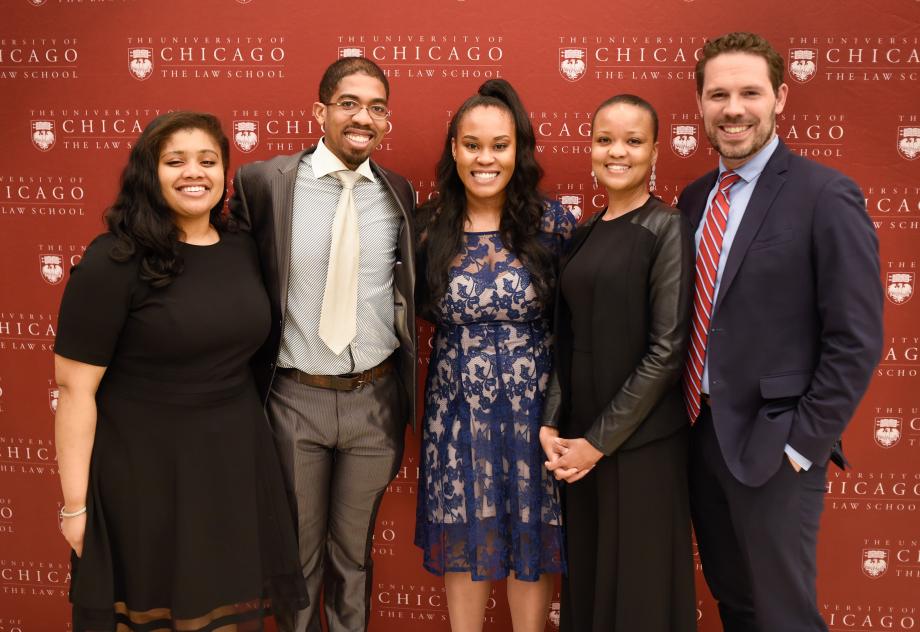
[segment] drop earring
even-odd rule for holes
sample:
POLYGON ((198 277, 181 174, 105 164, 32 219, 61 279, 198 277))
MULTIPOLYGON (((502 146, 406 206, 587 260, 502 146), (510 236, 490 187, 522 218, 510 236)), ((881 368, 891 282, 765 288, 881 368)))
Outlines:
POLYGON ((595 173, 592 168, 591 173, 591 174, 593 181, 595 190, 598 186, 598 182, 596 177, 596 173, 595 173))
POLYGON ((656 188, 656 167, 654 163, 653 163, 649 180, 649 184, 648 188, 649 192, 654 192, 656 188))

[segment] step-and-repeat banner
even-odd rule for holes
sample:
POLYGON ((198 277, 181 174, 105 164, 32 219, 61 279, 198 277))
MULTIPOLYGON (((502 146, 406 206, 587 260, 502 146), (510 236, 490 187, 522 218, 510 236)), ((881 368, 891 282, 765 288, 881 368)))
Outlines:
MULTIPOLYGON (((790 94, 786 110, 777 120, 779 135, 794 151, 843 171, 858 180, 881 241, 882 281, 886 289, 886 347, 868 394, 843 438, 853 469, 829 471, 819 557, 819 607, 832 631, 920 630, 920 298, 914 301, 920 233, 920 5, 918 0, 734 2, 730 0, 645 0, 538 2, 527 0, 354 0, 342 3, 230 0, 3 0, 0 17, 0 275, 0 632, 68 630, 68 550, 56 527, 60 493, 55 461, 53 421, 57 395, 52 359, 58 305, 64 285, 88 242, 102 230, 101 213, 112 200, 129 149, 144 126, 158 114, 179 108, 212 111, 222 119, 233 146, 231 168, 280 153, 293 153, 314 144, 322 133, 310 114, 321 72, 336 57, 361 54, 377 62, 391 78, 392 128, 374 159, 409 178, 422 202, 432 194, 434 168, 452 111, 487 78, 504 77, 518 88, 536 130, 545 193, 588 216, 605 206, 605 192, 594 187, 590 175, 590 116, 597 103, 618 92, 633 92, 653 102, 661 118, 658 194, 673 204, 684 185, 716 164, 695 105, 694 61, 704 40, 730 30, 754 30, 766 36, 785 57, 790 94)), ((444 583, 423 571, 419 552, 412 544, 418 477, 418 439, 409 433, 403 466, 384 499, 374 539, 373 631, 448 631, 444 583)), ((486 630, 511 630, 503 586, 497 585, 487 611, 486 630)), ((699 630, 720 630, 716 609, 699 575, 699 630)), ((546 630, 557 629, 558 592, 546 630)), ((420 344, 427 348, 432 332, 421 326, 420 344)))

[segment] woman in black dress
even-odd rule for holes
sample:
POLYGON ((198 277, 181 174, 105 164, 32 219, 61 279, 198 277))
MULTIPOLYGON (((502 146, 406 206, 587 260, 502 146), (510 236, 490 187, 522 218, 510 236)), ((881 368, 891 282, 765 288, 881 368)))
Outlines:
POLYGON ((177 111, 151 121, 132 150, 115 204, 105 213, 109 231, 95 238, 71 276, 62 300, 55 349, 55 371, 60 393, 55 423, 57 453, 64 500, 60 515, 62 533, 73 549, 71 596, 75 632, 122 630, 260 630, 267 607, 300 608, 304 601, 292 521, 279 466, 248 363, 269 331, 269 308, 252 240, 221 216, 230 147, 215 116, 177 111))
POLYGON ((679 213, 649 193, 657 154, 657 115, 649 103, 632 95, 617 95, 598 107, 592 125, 592 167, 597 181, 607 190, 608 206, 578 231, 561 270, 556 315, 556 364, 540 437, 548 458, 547 467, 567 483, 562 494, 569 569, 563 583, 560 629, 571 632, 685 632, 696 628, 690 520, 686 473, 689 428, 679 384, 687 346, 691 266, 689 232, 679 213))

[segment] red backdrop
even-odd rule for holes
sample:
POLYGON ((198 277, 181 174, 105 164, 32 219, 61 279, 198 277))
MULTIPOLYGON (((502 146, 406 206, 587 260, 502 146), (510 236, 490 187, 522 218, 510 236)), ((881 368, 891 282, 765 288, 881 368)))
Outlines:
MULTIPOLYGON (((787 59, 790 100, 778 123, 780 136, 796 151, 845 171, 859 182, 881 239, 882 272, 887 294, 885 357, 844 439, 853 470, 830 470, 819 552, 819 606, 832 631, 920 630, 920 358, 920 299, 913 301, 920 235, 920 2, 909 0, 819 2, 764 2, 742 8, 730 0, 622 0, 616 3, 449 0, 352 1, 338 4, 255 0, 6 0, 0 12, 0 129, 6 144, 0 156, 0 477, 0 632, 67 630, 68 553, 54 518, 60 501, 53 440, 54 386, 52 352, 60 294, 87 241, 102 230, 101 212, 112 199, 128 150, 144 125, 157 114, 178 108, 217 112, 234 141, 233 166, 310 146, 321 132, 309 113, 322 69, 339 55, 362 54, 376 60, 391 77, 392 129, 375 160, 409 177, 422 201, 431 194, 433 169, 451 111, 487 77, 505 77, 519 89, 537 132, 546 193, 591 214, 604 206, 604 193, 592 186, 589 170, 589 118, 595 104, 617 92, 634 92, 651 100, 661 115, 659 194, 673 203, 684 184, 714 166, 717 158, 702 134, 694 99, 694 58, 704 39, 731 30, 754 30, 768 37, 787 59)), ((442 581, 424 572, 412 540, 418 472, 418 440, 409 433, 404 466, 382 504, 374 545, 373 631, 440 631, 449 629, 442 581)), ((487 614, 487 630, 510 630, 503 590, 498 586, 487 614)), ((718 631, 717 611, 699 577, 700 631, 718 631)), ((420 339, 424 347, 431 333, 422 329, 420 339)))

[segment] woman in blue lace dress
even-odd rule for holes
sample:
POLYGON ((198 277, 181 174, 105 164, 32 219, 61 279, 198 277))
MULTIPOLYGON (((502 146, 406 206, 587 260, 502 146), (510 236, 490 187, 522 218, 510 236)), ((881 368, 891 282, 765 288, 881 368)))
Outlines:
POLYGON ((546 458, 539 442, 540 417, 552 359, 549 321, 557 259, 577 220, 559 204, 547 202, 536 189, 542 172, 534 157, 536 140, 526 112, 512 87, 502 79, 488 81, 460 107, 451 121, 445 148, 437 167, 438 196, 421 209, 418 283, 421 314, 436 325, 425 394, 425 414, 415 542, 424 550, 425 569, 444 576, 451 627, 456 632, 480 631, 493 580, 507 578, 507 594, 515 631, 543 631, 553 586, 553 574, 564 570, 561 512, 555 479, 542 467, 546 458))

